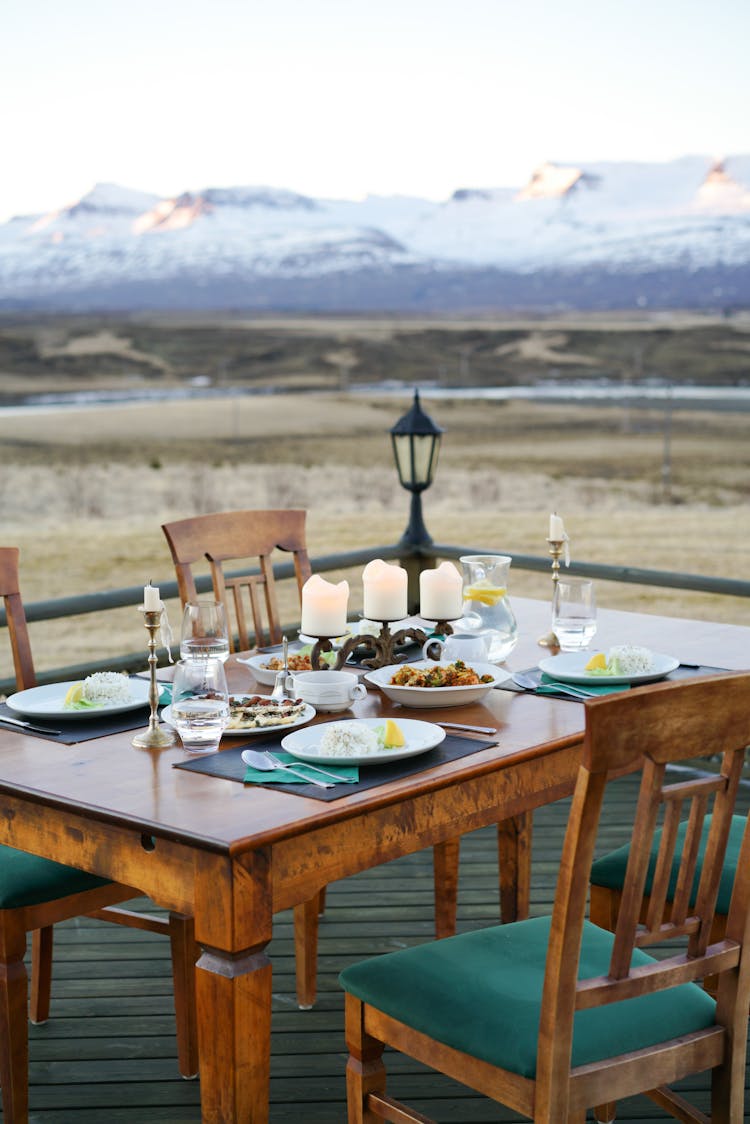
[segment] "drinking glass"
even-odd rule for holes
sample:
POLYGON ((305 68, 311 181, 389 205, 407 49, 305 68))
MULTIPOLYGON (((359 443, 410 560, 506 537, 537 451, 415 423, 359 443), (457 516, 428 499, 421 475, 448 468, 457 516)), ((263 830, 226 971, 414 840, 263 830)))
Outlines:
POLYGON ((579 651, 587 648, 597 629, 596 606, 593 581, 587 579, 561 578, 556 584, 553 600, 552 627, 562 651, 579 651))
POLYGON ((229 641, 225 608, 222 603, 206 600, 186 603, 183 613, 180 650, 182 660, 214 658, 225 662, 229 654, 229 641))
POLYGON ((216 751, 224 729, 229 719, 229 694, 223 664, 220 659, 214 658, 181 660, 176 664, 172 690, 172 699, 170 707, 171 720, 179 735, 186 750, 192 753, 204 753, 216 751))

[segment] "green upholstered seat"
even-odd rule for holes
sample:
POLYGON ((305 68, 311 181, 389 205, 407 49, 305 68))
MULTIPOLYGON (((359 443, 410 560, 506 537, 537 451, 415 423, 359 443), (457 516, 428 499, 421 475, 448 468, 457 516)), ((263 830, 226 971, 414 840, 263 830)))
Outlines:
MULTIPOLYGON (((746 820, 744 816, 733 816, 718 894, 716 912, 727 916, 746 820)), ((593 862, 591 873, 592 884, 616 890, 623 887, 630 848, 629 843, 593 862)), ((683 848, 687 822, 679 825, 675 856, 672 866, 667 897, 670 901, 676 888, 680 860, 683 848)), ((690 904, 694 906, 711 819, 710 814, 704 821, 699 851, 699 859, 691 894, 690 904)), ((645 893, 650 895, 661 836, 660 830, 655 833, 648 870, 645 893)))
POLYGON ((41 904, 106 885, 110 880, 6 846, 0 846, 0 909, 10 909, 41 904))
MULTIPOLYGON (((361 962, 345 970, 339 978, 344 989, 387 1014, 453 1048, 526 1077, 535 1077, 538 1027, 551 918, 541 917, 471 932, 361 962)), ((715 1024, 715 1002, 696 984, 686 984, 677 988, 576 1013, 572 1065, 577 1066, 638 1049, 715 1024)), ((614 935, 586 921, 584 928, 579 978, 607 974, 614 935)), ((636 949, 633 965, 654 962, 652 957, 636 949)))

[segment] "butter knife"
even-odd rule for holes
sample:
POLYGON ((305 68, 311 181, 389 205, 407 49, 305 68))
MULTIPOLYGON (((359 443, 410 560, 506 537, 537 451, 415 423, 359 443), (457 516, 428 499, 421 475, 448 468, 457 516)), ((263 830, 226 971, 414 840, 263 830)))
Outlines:
POLYGON ((24 728, 34 732, 43 733, 51 735, 60 735, 62 731, 37 725, 27 721, 7 716, 0 715, 0 724, 5 724, 24 728))

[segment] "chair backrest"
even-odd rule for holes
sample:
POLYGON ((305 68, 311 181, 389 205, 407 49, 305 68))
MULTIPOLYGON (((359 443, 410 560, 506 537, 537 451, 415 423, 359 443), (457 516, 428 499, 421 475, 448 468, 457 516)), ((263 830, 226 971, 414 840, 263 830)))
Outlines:
POLYGON ((37 685, 30 644, 26 619, 19 587, 19 549, 14 547, 0 547, 0 595, 3 599, 7 617, 7 622, 13 659, 17 690, 24 690, 37 685))
MULTIPOLYGON (((248 649, 251 645, 247 621, 246 604, 250 605, 256 644, 278 644, 282 637, 272 559, 274 549, 292 553, 300 601, 302 587, 311 574, 305 534, 306 511, 291 510, 248 510, 213 513, 164 524, 162 528, 169 544, 176 571, 180 595, 183 604, 197 599, 193 566, 208 560, 216 599, 228 606, 228 592, 231 591, 240 650, 248 649), (223 563, 251 560, 259 565, 260 573, 236 578, 226 578, 223 563)), ((234 646, 230 627, 230 646, 234 651, 234 646)))
POLYGON ((746 748, 750 743, 750 673, 738 673, 657 685, 587 702, 584 748, 565 839, 551 928, 540 1025, 537 1080, 553 1104, 556 1085, 568 1082, 574 1012, 661 990, 720 973, 718 1017, 731 1019, 735 1004, 746 1003, 750 980, 746 966, 739 984, 735 978, 747 926, 750 889, 750 830, 745 833, 724 941, 708 945, 725 850, 746 748), (628 865, 608 976, 577 980, 589 878, 605 787, 610 775, 640 768, 641 778, 628 865), (665 784, 665 770, 670 763, 722 754, 721 773, 665 784), (630 969, 633 948, 679 936, 687 937, 687 949, 656 963, 630 969), (672 911, 665 904, 677 826, 684 808, 689 821, 672 911), (639 924, 649 859, 663 804, 664 811, 662 832, 646 924, 639 924), (713 800, 713 810, 695 905, 690 905, 702 826, 713 800))

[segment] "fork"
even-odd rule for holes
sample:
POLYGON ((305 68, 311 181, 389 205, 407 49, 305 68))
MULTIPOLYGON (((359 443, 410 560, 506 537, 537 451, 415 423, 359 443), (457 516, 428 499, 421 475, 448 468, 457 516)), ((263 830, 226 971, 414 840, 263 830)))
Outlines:
POLYGON ((332 783, 319 780, 294 768, 290 765, 279 761, 272 754, 262 751, 244 750, 241 755, 243 762, 261 771, 270 771, 277 769, 284 771, 288 771, 309 783, 322 788, 329 788, 334 787, 332 783))

